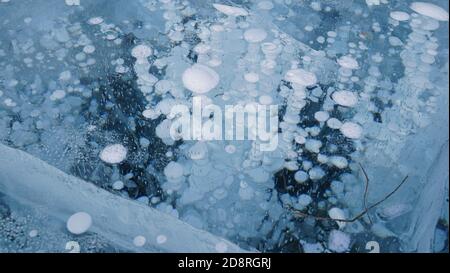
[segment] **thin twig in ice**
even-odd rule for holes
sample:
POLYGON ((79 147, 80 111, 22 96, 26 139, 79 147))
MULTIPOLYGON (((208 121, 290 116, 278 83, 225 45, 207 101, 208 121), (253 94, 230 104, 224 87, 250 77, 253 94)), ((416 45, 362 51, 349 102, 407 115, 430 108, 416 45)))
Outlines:
MULTIPOLYGON (((383 198, 369 207, 365 207, 365 209, 360 213, 351 219, 341 219, 328 217, 324 217, 312 215, 302 212, 296 209, 289 205, 286 206, 289 208, 292 212, 293 210, 294 215, 298 217, 312 217, 318 220, 329 220, 341 222, 351 223, 356 221, 362 217, 366 214, 372 209, 380 204, 386 200, 398 191, 408 179, 407 175, 398 186, 392 191, 383 198)), ((366 190, 367 192, 368 178, 366 175, 367 180, 366 185, 366 190)))

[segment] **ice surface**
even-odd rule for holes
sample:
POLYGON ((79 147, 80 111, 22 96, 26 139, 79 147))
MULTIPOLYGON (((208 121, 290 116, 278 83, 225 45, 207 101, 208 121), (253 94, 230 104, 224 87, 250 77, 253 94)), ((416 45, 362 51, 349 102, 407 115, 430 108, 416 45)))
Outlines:
POLYGON ((170 216, 135 202, 111 194, 91 184, 66 174, 40 160, 21 151, 10 148, 0 144, 0 182, 0 188, 2 192, 7 192, 11 196, 30 206, 39 207, 53 217, 64 222, 68 219, 67 225, 70 231, 76 233, 81 233, 87 230, 92 219, 92 231, 101 235, 126 249, 134 251, 200 252, 215 252, 216 244, 221 243, 225 244, 229 252, 238 252, 242 251, 239 247, 204 231, 199 230, 170 216), (165 234, 167 240, 164 244, 156 243, 157 236, 165 234), (148 238, 147 244, 142 244, 142 238, 136 238, 132 235, 148 238), (26 169, 26 172, 17 172, 18 169, 26 169), (139 249, 135 246, 137 242, 139 249))
MULTIPOLYGON (((2 144, 0 157, 0 235, 8 244, 0 244, 0 251, 36 251, 39 246, 42 251, 66 250, 57 244, 68 243, 66 252, 78 244, 82 251, 111 249, 102 243, 127 251, 208 251, 217 252, 249 250, 284 252, 367 252, 366 241, 377 241, 384 252, 449 251, 442 246, 448 236, 448 133, 448 5, 442 1, 246 1, 117 0, 47 1, 0 1, 0 66, 0 140, 2 144), (200 141, 185 138, 179 131, 173 139, 170 129, 179 116, 171 114, 172 106, 179 105, 195 116, 194 103, 199 97, 201 109, 222 109, 227 106, 277 105, 278 111, 270 116, 279 124, 265 133, 278 139, 275 149, 269 152, 262 151, 263 140, 236 140, 200 141), (353 217, 391 192, 407 174, 410 178, 394 195, 353 223, 344 223, 332 219, 353 217), (15 220, 27 218, 20 226, 28 236, 14 237, 15 220), (90 215, 92 222, 82 213, 81 221, 68 221, 70 216, 82 212, 90 215), (88 247, 90 239, 101 242, 100 246, 88 247), (43 211, 48 208, 50 222, 46 223, 43 211), (365 192, 365 172, 369 179, 369 189, 365 192), (319 218, 330 214, 329 221, 319 218)), ((210 127, 232 121, 215 110, 197 117, 210 127)), ((238 129, 248 129, 248 135, 255 134, 255 128, 237 122, 238 129)))

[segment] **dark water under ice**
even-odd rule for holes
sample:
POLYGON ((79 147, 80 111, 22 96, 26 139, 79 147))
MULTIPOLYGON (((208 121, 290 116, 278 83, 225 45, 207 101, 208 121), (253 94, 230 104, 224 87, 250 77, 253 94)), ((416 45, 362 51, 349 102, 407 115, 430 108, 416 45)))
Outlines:
MULTIPOLYGON (((244 250, 267 252, 448 252, 448 128, 448 2, 437 0, 424 2, 375 0, 359 1, 220 1, 222 6, 213 6, 213 1, 147 0, 122 1, 78 0, 0 0, 0 196, 0 252, 150 252, 209 251, 222 252, 244 250), (167 124, 174 122, 169 113, 172 105, 187 105, 191 112, 196 95, 216 106, 269 102, 277 107, 277 149, 267 152, 257 150, 258 140, 228 140, 200 141, 170 138, 167 124), (60 174, 56 169, 86 182, 79 184, 60 174), (19 149, 34 157, 25 160, 19 149), (108 151, 112 144, 125 150, 108 151), (185 72, 201 66, 185 79, 185 72), (407 175, 407 183, 393 191, 407 175), (306 84, 306 77, 314 77, 312 84, 306 84), (185 237, 175 238, 181 228, 185 237), (180 249, 180 245, 191 245, 192 249, 180 249), (370 207, 386 197, 390 197, 375 207, 370 207), (203 238, 200 229, 209 233, 203 238)), ((202 120, 214 121, 219 115, 207 115, 202 120)))

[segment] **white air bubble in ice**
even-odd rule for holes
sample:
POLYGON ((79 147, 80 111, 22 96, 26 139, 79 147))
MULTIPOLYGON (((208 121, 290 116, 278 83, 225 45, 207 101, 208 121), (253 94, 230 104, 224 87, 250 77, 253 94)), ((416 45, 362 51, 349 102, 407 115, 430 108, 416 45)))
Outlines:
POLYGON ((134 47, 131 52, 131 55, 137 59, 143 59, 147 58, 151 55, 153 51, 152 50, 149 46, 143 45, 139 45, 135 47, 134 47))
POLYGON ((146 242, 146 238, 143 236, 140 235, 136 236, 133 240, 133 244, 137 247, 142 247, 144 246, 146 242))
POLYGON ((122 190, 124 187, 124 183, 121 181, 116 181, 115 183, 114 181, 112 188, 115 190, 122 190))
POLYGON ((202 94, 207 93, 217 86, 219 82, 220 78, 218 74, 211 68, 207 66, 200 64, 195 64, 189 68, 185 70, 182 76, 182 80, 185 88, 195 93, 202 94))
POLYGON ((79 6, 80 4, 80 0, 65 0, 66 5, 71 6, 79 6))
POLYGON ((353 139, 357 139, 361 138, 363 131, 361 126, 355 123, 351 122, 346 122, 341 126, 340 130, 343 135, 349 138, 353 139))
POLYGON ((317 83, 317 79, 314 73, 312 73, 302 69, 294 69, 288 71, 285 76, 285 80, 291 82, 296 83, 303 86, 311 86, 316 84, 317 83))
POLYGON ((253 29, 249 29, 244 32, 244 38, 247 42, 252 43, 257 43, 261 42, 266 39, 267 35, 267 33, 264 29, 256 28, 251 28, 253 29))
POLYGON ((167 237, 164 235, 158 235, 156 239, 157 244, 163 244, 167 241, 167 237))
POLYGON ((436 5, 431 3, 421 2, 413 2, 410 6, 411 9, 420 14, 434 19, 440 21, 448 21, 449 19, 449 15, 447 11, 440 7, 436 5))
POLYGON ((409 20, 410 16, 408 13, 400 11, 394 11, 390 12, 390 17, 395 20, 400 21, 405 21, 409 20))
POLYGON ((165 167, 164 172, 165 176, 169 179, 173 180, 174 179, 181 178, 179 177, 183 176, 183 167, 181 164, 172 161, 165 167))
POLYGON ((72 215, 71 215, 67 221, 67 229, 72 233, 78 235, 84 233, 91 227, 92 223, 92 219, 90 215, 88 213, 84 212, 79 212, 72 215))
MULTIPOLYGON (((344 212, 342 209, 335 207, 333 208, 331 208, 328 212, 328 216, 333 219, 346 220, 346 217, 344 212)), ((340 221, 336 221, 339 227, 340 228, 344 228, 346 224, 346 222, 340 221)))
POLYGON ((358 98, 356 94, 350 91, 342 90, 343 91, 338 91, 333 93, 332 95, 332 99, 339 105, 347 107, 351 107, 356 105, 358 101, 358 98))
POLYGON ((229 16, 247 16, 248 14, 248 13, 245 9, 237 7, 220 4, 213 4, 213 7, 217 10, 229 16))
POLYGON ((341 67, 353 70, 359 68, 358 62, 352 57, 348 55, 344 56, 343 56, 337 60, 338 63, 341 67))
POLYGON ((127 155, 127 150, 123 145, 119 144, 113 144, 115 145, 110 145, 106 147, 101 151, 100 155, 100 159, 105 162, 111 164, 117 164, 125 160, 127 155))
POLYGON ((328 248, 332 251, 339 253, 341 253, 345 252, 349 249, 351 240, 349 235, 339 230, 332 230, 329 235, 328 246, 328 248))

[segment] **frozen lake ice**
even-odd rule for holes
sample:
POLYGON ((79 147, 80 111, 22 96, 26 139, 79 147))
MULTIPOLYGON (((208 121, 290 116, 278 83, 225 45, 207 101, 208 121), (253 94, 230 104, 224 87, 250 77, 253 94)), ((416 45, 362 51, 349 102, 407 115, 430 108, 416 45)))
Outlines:
POLYGON ((448 252, 448 138, 449 84, 448 2, 436 0, 419 1, 357 0, 335 1, 253 0, 204 1, 183 0, 0 0, 0 224, 0 252, 339 252, 369 252, 375 244, 380 252, 448 252))

